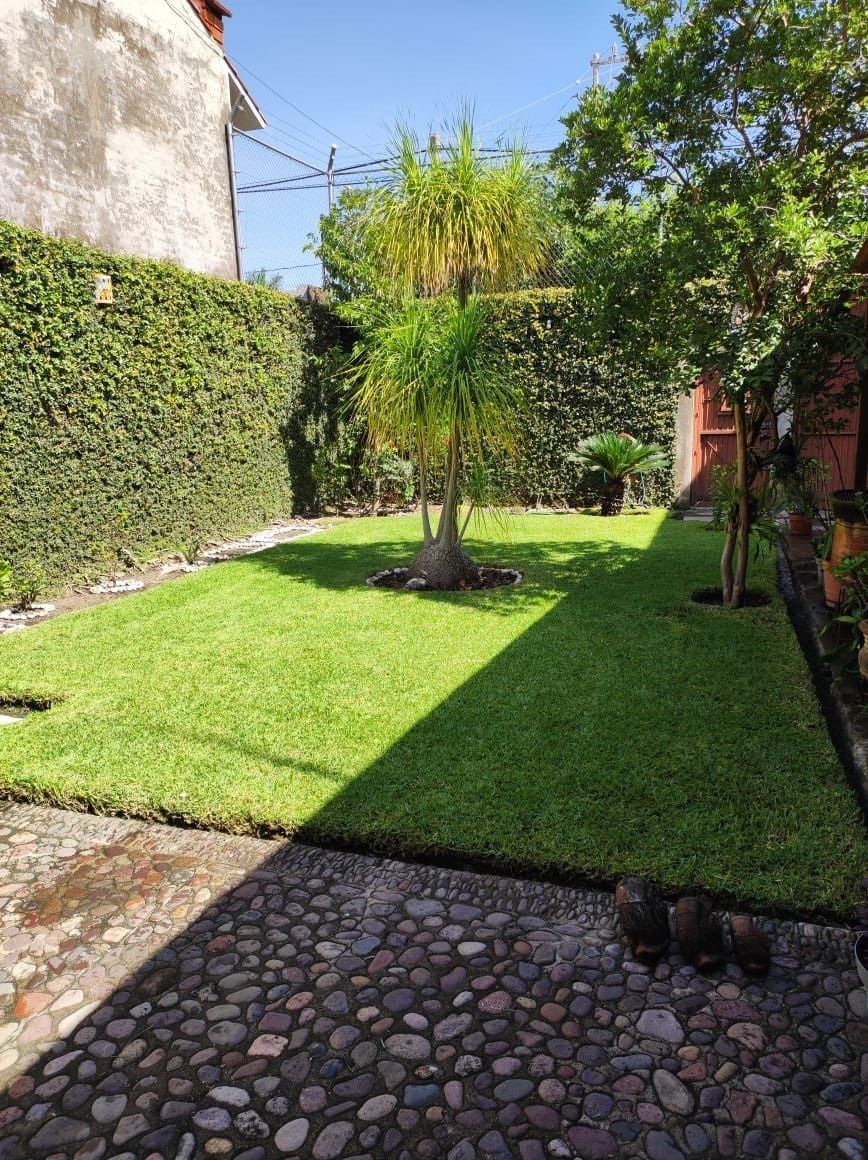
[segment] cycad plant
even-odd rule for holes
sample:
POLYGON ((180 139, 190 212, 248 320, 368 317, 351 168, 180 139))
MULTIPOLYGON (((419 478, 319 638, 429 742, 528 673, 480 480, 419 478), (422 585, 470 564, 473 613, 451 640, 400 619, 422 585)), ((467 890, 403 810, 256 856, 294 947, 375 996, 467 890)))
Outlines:
POLYGON ((414 132, 399 128, 390 180, 374 197, 366 230, 366 248, 386 284, 394 286, 399 304, 383 311, 364 337, 355 401, 374 440, 400 442, 418 453, 425 542, 410 567, 409 577, 421 577, 433 588, 456 588, 478 571, 461 546, 463 528, 459 528, 462 471, 492 449, 510 443, 519 396, 500 369, 487 336, 490 329, 482 292, 514 286, 536 273, 546 261, 548 232, 544 178, 522 150, 514 148, 499 164, 486 160, 474 140, 471 118, 464 115, 450 131, 447 145, 423 149, 414 132), (432 528, 426 495, 429 466, 439 459, 445 463, 444 499, 436 531, 432 528))
POLYGON ((626 489, 630 477, 667 467, 668 461, 664 449, 658 444, 646 444, 626 434, 605 432, 586 438, 569 458, 585 470, 602 475, 601 514, 605 516, 619 515, 622 511, 626 489))

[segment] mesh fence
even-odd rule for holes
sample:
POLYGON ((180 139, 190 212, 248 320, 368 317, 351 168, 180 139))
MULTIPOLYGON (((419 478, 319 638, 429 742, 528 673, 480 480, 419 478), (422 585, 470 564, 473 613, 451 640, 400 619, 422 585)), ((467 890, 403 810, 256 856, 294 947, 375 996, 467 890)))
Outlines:
MULTIPOLYGON (((263 280, 291 293, 303 293, 307 286, 323 286, 324 273, 313 252, 318 242, 320 219, 329 212, 329 195, 336 199, 343 189, 382 184, 388 177, 389 157, 344 167, 334 167, 330 177, 326 167, 319 168, 242 132, 235 132, 234 139, 237 196, 244 276, 263 280)), ((572 284, 564 254, 555 251, 535 281, 538 286, 566 286, 572 284)), ((483 150, 487 159, 494 164, 505 155, 499 149, 483 150)), ((538 151, 541 165, 546 161, 549 151, 538 151)))
POLYGON ((242 264, 245 278, 259 277, 289 292, 300 292, 305 285, 322 285, 322 267, 309 248, 318 236, 320 217, 328 212, 328 191, 325 173, 242 132, 235 132, 234 143, 238 213, 242 250, 242 264))

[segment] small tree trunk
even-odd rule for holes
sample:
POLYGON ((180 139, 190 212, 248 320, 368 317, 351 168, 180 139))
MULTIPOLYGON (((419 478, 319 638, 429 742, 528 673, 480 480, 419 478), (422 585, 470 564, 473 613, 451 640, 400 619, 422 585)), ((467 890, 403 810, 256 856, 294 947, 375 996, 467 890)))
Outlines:
POLYGON ((749 557, 751 522, 750 499, 750 484, 747 459, 748 453, 745 404, 743 398, 739 397, 734 401, 733 408, 736 432, 737 455, 736 464, 736 479, 739 495, 738 522, 738 562, 734 577, 729 607, 736 609, 743 607, 749 557))
POLYGON ((726 524, 726 534, 720 567, 722 587, 722 598, 723 606, 727 608, 731 606, 734 582, 733 563, 737 538, 737 517, 731 515, 726 524))

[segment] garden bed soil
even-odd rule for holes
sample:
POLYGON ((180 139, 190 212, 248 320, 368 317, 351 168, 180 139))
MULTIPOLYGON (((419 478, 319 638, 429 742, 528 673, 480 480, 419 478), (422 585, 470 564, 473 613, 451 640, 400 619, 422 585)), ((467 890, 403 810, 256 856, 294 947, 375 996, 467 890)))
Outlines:
MULTIPOLYGON (((694 590, 691 596, 692 601, 699 604, 722 607, 723 603, 722 588, 718 587, 710 587, 694 590)), ((744 602, 743 607, 749 608, 767 606, 771 601, 771 597, 767 592, 757 589, 746 589, 744 596, 744 602)))
POLYGON ((148 563, 127 573, 104 578, 99 583, 73 586, 51 604, 37 603, 24 613, 0 609, 0 634, 17 631, 33 626, 57 615, 92 607, 123 596, 138 592, 227 560, 265 550, 278 544, 322 530, 327 526, 312 520, 294 518, 290 521, 275 521, 266 528, 247 536, 210 542, 192 564, 177 553, 148 563))
MULTIPOLYGON (((474 580, 461 582, 460 587, 448 591, 468 592, 518 585, 523 579, 523 574, 517 569, 504 567, 484 565, 478 567, 478 577, 474 580)), ((398 567, 377 573, 366 578, 366 583, 371 586, 388 588, 403 591, 443 591, 430 588, 423 582, 407 581, 408 567, 398 567)))

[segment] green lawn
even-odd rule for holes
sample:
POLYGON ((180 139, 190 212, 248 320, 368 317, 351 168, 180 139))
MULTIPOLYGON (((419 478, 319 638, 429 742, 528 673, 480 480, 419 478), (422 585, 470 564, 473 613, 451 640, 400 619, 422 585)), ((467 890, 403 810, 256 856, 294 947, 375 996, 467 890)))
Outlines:
MULTIPOLYGON (((367 588, 364 575, 410 557, 420 530, 414 518, 362 520, 0 639, 0 691, 61 694, 61 704, 0 731, 0 790, 18 796, 150 818, 179 819, 239 831, 275 831, 407 855, 442 854, 491 861, 510 868, 611 878, 625 872, 646 873, 669 889, 701 884, 721 896, 768 907, 845 913, 868 855, 857 808, 824 727, 804 663, 779 596, 769 606, 732 613, 690 603, 692 588, 715 583, 720 539, 703 527, 654 514, 616 518, 530 515, 513 519, 510 543, 471 543, 476 558, 521 566, 527 573, 522 587, 475 594, 412 594, 367 588)), ((757 567, 753 582, 775 591, 772 561, 757 567)))

